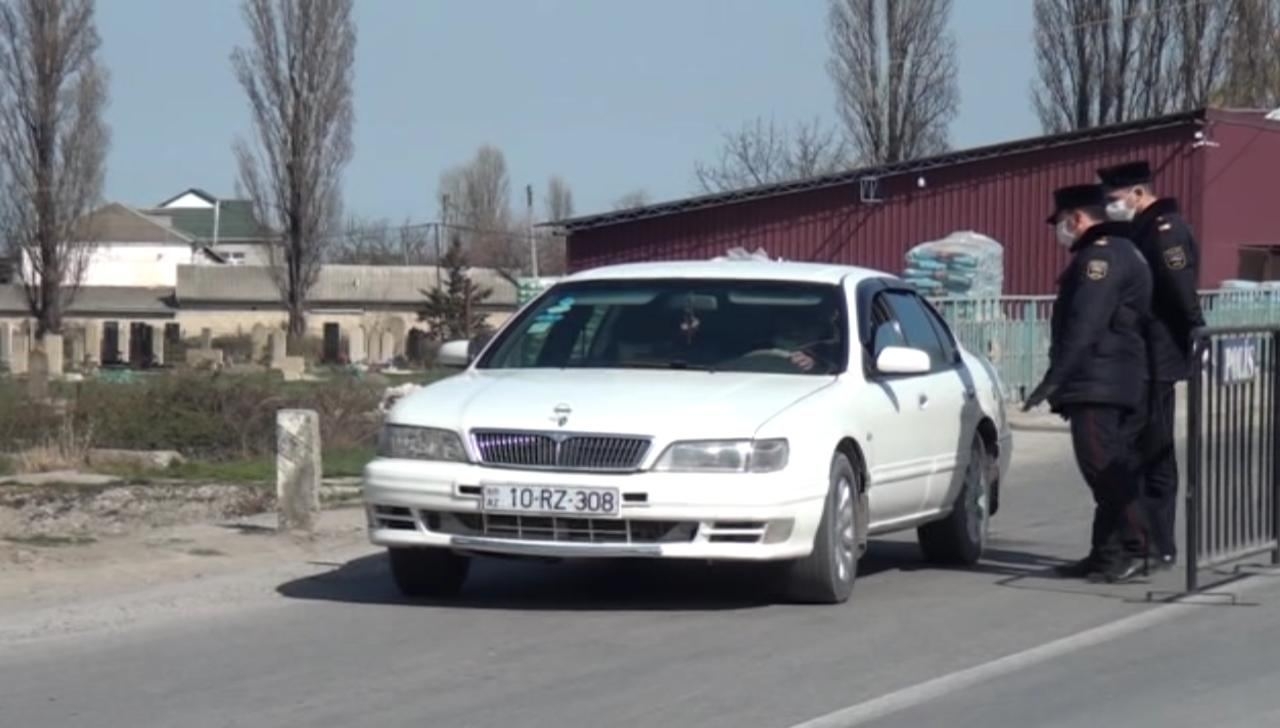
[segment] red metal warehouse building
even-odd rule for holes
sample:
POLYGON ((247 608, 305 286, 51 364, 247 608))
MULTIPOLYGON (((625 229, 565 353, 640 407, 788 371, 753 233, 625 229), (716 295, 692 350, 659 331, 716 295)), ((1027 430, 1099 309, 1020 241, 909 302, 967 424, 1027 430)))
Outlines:
POLYGON ((1055 187, 1094 181, 1097 167, 1143 158, 1152 164, 1158 194, 1177 197, 1202 246, 1201 288, 1215 288, 1226 278, 1259 278, 1252 260, 1280 249, 1280 123, 1257 111, 1205 109, 1176 115, 956 152, 906 163, 860 169, 829 176, 686 199, 558 222, 567 231, 569 268, 575 270, 622 262, 710 258, 738 246, 786 259, 854 264, 900 273, 909 247, 965 229, 988 235, 1004 245, 1004 295, 1048 294, 1065 259, 1045 222, 1055 187))

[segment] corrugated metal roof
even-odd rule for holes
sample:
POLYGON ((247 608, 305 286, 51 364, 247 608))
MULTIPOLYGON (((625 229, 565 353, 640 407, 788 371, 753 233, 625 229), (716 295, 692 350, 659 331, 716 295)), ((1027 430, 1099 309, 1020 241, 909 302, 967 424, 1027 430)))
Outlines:
POLYGON ((995 156, 884 178, 879 203, 862 203, 857 180, 795 194, 760 198, 747 204, 720 205, 570 233, 568 253, 571 271, 625 262, 704 259, 723 254, 729 247, 762 248, 769 254, 790 260, 843 263, 900 273, 905 267, 905 251, 918 243, 940 239, 955 231, 970 230, 990 236, 1004 245, 1004 292, 1009 295, 1050 293, 1065 256, 1044 220, 1050 209, 1054 187, 1091 181, 1098 167, 1138 158, 1148 158, 1156 172, 1156 185, 1162 194, 1188 199, 1194 196, 1198 161, 1208 148, 1196 149, 1192 130, 1200 126, 1192 116, 1180 126, 1154 127, 1141 134, 1051 146, 1016 156, 995 156))
MULTIPOLYGON (((154 318, 170 318, 175 313, 168 302, 174 292, 169 288, 117 287, 97 287, 81 287, 66 313, 67 316, 81 316, 124 315, 154 318)), ((25 292, 20 285, 0 285, 0 313, 7 315, 24 315, 29 311, 25 292)))
POLYGON ((1099 141, 1163 128, 1181 126, 1208 118, 1212 110, 1202 109, 1178 114, 1048 136, 1033 137, 994 145, 969 149, 901 163, 868 167, 824 176, 688 198, 639 207, 545 223, 571 232, 702 209, 852 184, 866 178, 880 179, 901 174, 934 170, 938 168, 1037 151, 1089 141, 1099 141))
POLYGON ((172 227, 167 218, 148 215, 120 203, 109 203, 95 210, 84 219, 80 228, 80 237, 85 240, 98 243, 192 243, 192 239, 183 232, 172 227))
MULTIPOLYGON (((322 268, 316 283, 309 293, 308 299, 315 305, 354 304, 419 305, 425 298, 424 290, 435 288, 437 281, 437 269, 433 266, 383 266, 327 265, 322 268)), ((178 266, 175 296, 180 306, 185 302, 257 304, 272 304, 280 302, 280 293, 267 266, 178 266)), ((491 269, 471 268, 468 275, 479 285, 490 289, 492 293, 485 303, 489 305, 514 306, 516 299, 515 286, 491 269)))
MULTIPOLYGON (((218 239, 222 241, 239 240, 265 240, 273 237, 270 230, 257 221, 251 200, 222 200, 218 205, 217 216, 218 239)), ((206 241, 213 239, 215 208, 161 208, 143 211, 149 215, 169 219, 174 226, 194 238, 206 241)))

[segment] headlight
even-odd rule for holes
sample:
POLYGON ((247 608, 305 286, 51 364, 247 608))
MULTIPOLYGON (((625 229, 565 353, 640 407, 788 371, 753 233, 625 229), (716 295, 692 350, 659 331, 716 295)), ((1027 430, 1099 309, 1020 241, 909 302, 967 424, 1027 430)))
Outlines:
POLYGON ((443 429, 393 425, 385 425, 380 434, 377 451, 377 456, 388 458, 463 462, 467 461, 467 455, 460 438, 455 432, 443 429))
POLYGON ((779 471, 786 467, 789 455, 789 446, 785 439, 764 440, 690 441, 674 443, 667 448, 654 467, 657 471, 676 472, 718 472, 731 473, 738 472, 765 473, 779 471))

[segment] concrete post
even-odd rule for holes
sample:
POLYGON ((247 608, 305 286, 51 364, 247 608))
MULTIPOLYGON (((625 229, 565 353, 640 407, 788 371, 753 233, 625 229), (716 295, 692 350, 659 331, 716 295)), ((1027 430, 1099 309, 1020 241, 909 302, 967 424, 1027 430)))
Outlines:
POLYGON ((253 350, 252 359, 252 363, 261 363, 263 359, 267 356, 269 349, 269 333, 267 327, 260 323, 253 325, 251 332, 251 338, 253 350))
POLYGON ((211 328, 202 328, 200 338, 200 348, 207 351, 212 349, 212 342, 213 336, 211 328))
POLYGON ((320 507, 320 489, 322 474, 322 457, 319 414, 312 410, 286 409, 277 411, 277 498, 278 526, 281 531, 314 531, 320 507))
POLYGON ((6 322, 0 322, 0 364, 3 364, 5 368, 11 368, 12 352, 12 341, 10 325, 6 322))

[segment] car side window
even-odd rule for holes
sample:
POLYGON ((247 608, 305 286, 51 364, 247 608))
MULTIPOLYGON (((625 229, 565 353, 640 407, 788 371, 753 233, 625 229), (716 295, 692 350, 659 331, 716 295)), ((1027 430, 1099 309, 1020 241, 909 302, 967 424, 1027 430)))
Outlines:
POLYGON ((941 349, 946 362, 955 363, 958 359, 958 351, 954 335, 949 326, 936 309, 928 301, 917 299, 921 303, 934 327, 935 333, 940 343, 941 349))
POLYGON ((922 350, 929 354, 935 372, 953 365, 954 357, 949 355, 938 335, 927 308, 914 294, 898 291, 890 291, 882 295, 901 327, 907 346, 922 350))

